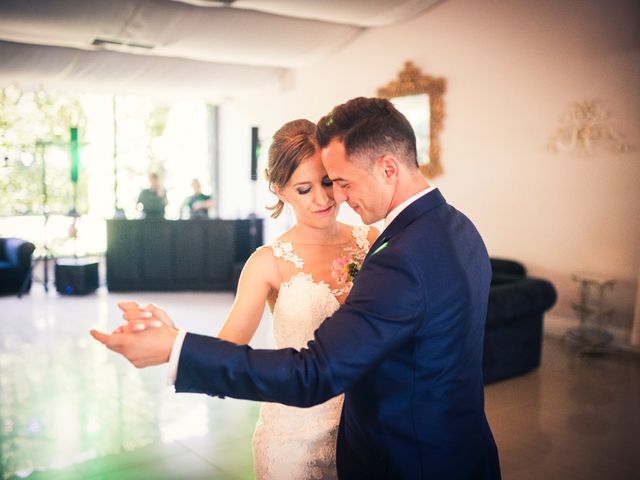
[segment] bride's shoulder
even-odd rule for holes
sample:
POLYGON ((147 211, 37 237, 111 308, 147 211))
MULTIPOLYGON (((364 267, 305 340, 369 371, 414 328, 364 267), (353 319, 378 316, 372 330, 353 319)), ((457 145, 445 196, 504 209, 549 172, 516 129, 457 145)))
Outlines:
POLYGON ((273 262, 276 258, 280 258, 295 263, 298 268, 302 268, 303 262, 294 251, 293 241, 291 238, 291 230, 286 232, 270 244, 268 244, 260 248, 269 254, 265 253, 262 255, 268 256, 273 262))
POLYGON ((356 225, 352 225, 340 224, 349 231, 351 237, 355 238, 356 242, 363 247, 367 247, 371 245, 378 237, 380 232, 374 227, 367 225, 360 224, 356 225))
POLYGON ((272 280, 278 278, 278 272, 273 253, 269 245, 265 245, 257 248, 254 252, 247 260, 244 266, 243 273, 248 271, 250 275, 267 279, 269 282, 273 283, 272 280))
POLYGON ((274 265, 274 255, 273 251, 275 243, 259 246, 253 253, 246 262, 254 265, 265 266, 274 265))
POLYGON ((370 226, 367 234, 367 238, 370 244, 373 244, 380 234, 380 232, 377 228, 370 226))

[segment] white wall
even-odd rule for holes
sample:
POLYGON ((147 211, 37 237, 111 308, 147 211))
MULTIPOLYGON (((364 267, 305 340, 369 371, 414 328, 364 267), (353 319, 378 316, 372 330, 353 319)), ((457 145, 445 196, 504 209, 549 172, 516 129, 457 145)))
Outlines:
POLYGON ((640 33, 638 23, 640 4, 634 0, 541 0, 479 1, 473 0, 448 0, 406 24, 367 31, 343 50, 318 65, 297 70, 284 80, 282 91, 266 90, 235 104, 249 120, 269 134, 285 121, 301 117, 317 120, 335 105, 356 96, 374 96, 377 88, 394 79, 406 60, 411 60, 426 73, 447 78, 445 126, 442 137, 442 157, 445 173, 434 181, 452 204, 470 216, 479 228, 492 255, 514 258, 526 264, 531 274, 551 279, 560 295, 554 314, 571 318, 570 302, 576 298, 576 289, 569 276, 575 270, 593 270, 619 279, 611 300, 617 309, 616 324, 627 329, 631 323, 640 256, 640 137, 640 33), (544 149, 549 137, 559 125, 559 118, 574 101, 597 98, 612 114, 611 123, 635 147, 630 153, 619 155, 598 148, 590 159, 573 152, 554 154, 544 149))
POLYGON ((219 153, 220 157, 219 172, 220 177, 219 186, 219 217, 225 219, 236 219, 245 218, 255 211, 255 199, 254 184, 250 181, 251 163, 251 125, 243 114, 231 105, 226 104, 219 107, 219 153))

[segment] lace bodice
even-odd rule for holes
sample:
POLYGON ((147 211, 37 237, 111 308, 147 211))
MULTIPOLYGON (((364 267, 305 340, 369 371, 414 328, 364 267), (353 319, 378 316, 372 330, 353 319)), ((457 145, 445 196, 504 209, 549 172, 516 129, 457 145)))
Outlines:
MULTIPOLYGON (((305 261, 296 251, 291 243, 277 240, 271 247, 275 257, 283 260, 295 266, 296 271, 281 283, 279 293, 272 312, 274 336, 278 348, 291 347, 299 349, 305 346, 324 319, 332 314, 339 306, 338 298, 348 293, 352 285, 352 278, 341 284, 334 278, 326 274, 326 268, 315 272, 305 271, 305 261)), ((352 241, 337 248, 338 256, 324 263, 331 263, 338 258, 348 257, 360 265, 369 248, 368 234, 369 226, 353 226, 352 231, 352 241)))
POLYGON ((273 322, 273 331, 277 348, 292 347, 298 349, 303 348, 312 337, 314 332, 320 325, 324 319, 334 313, 339 306, 339 302, 325 282, 314 282, 313 277, 309 274, 301 272, 293 277, 287 282, 281 284, 279 295, 272 314, 273 322))
MULTIPOLYGON (((331 263, 337 258, 347 256, 351 259, 363 258, 369 248, 368 235, 369 228, 364 225, 352 228, 352 239, 347 244, 322 248, 322 259, 312 258, 319 255, 305 256, 303 252, 318 252, 319 245, 307 248, 276 240, 271 246, 274 256, 283 264, 278 266, 286 275, 281 285, 272 312, 274 338, 278 348, 292 347, 297 349, 304 348, 322 322, 339 308, 341 297, 347 294, 352 284, 350 280, 341 284, 331 274, 331 263)), ((312 408, 298 408, 272 403, 263 403, 253 440, 254 467, 257 480, 302 480, 337 479, 335 463, 337 432, 343 397, 338 396, 312 408)))

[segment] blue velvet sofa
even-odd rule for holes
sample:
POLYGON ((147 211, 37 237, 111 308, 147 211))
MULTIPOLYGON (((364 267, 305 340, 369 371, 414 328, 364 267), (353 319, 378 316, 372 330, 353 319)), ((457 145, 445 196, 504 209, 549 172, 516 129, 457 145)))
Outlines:
POLYGON ((29 291, 31 284, 31 265, 32 257, 35 247, 33 243, 17 238, 0 238, 0 295, 15 294, 20 295, 29 291))
POLYGON ((539 367, 541 358, 544 313, 556 303, 557 295, 554 285, 544 279, 528 277, 525 267, 521 263, 505 259, 491 258, 493 273, 489 296, 488 309, 485 330, 483 364, 484 382, 487 384, 525 374, 539 367))

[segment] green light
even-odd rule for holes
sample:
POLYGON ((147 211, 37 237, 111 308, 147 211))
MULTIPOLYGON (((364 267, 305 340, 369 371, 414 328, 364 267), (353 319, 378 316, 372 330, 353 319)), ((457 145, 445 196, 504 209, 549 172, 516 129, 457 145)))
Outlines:
POLYGON ((70 127, 70 140, 71 162, 71 180, 74 184, 78 182, 79 166, 79 157, 78 134, 78 127, 70 127))

